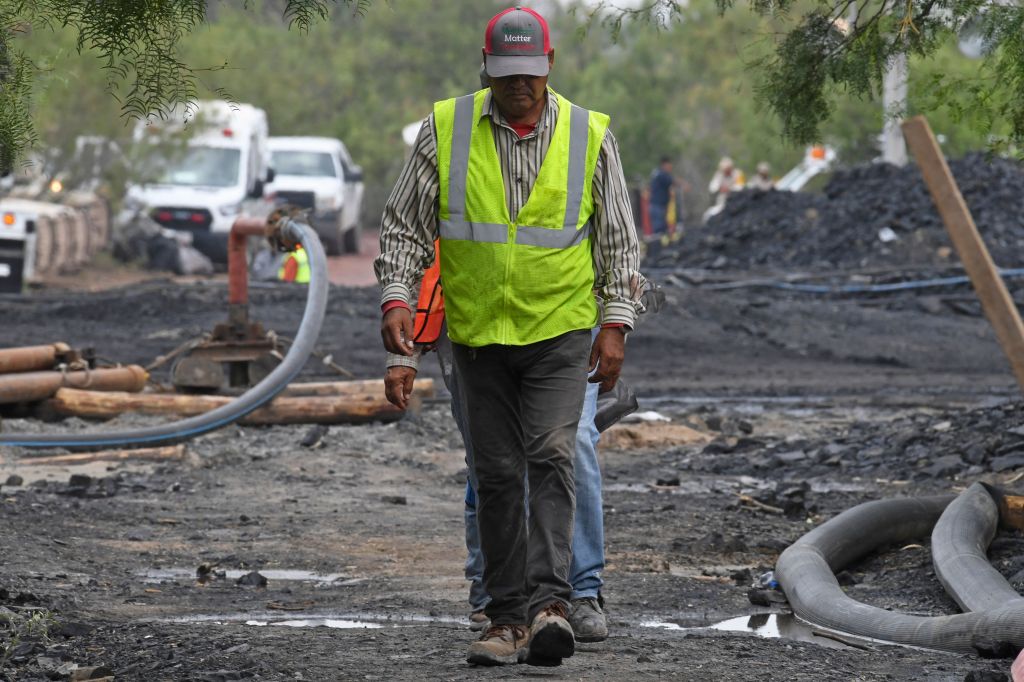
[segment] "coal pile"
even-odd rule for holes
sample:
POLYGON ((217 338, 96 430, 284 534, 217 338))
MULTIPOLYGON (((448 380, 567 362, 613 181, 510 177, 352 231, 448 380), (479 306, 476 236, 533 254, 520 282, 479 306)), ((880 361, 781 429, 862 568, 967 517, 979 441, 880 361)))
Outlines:
POLYGON ((776 479, 827 477, 838 472, 855 476, 916 481, 951 480, 990 473, 1005 473, 1024 469, 1024 402, 1017 401, 994 407, 932 415, 923 414, 899 418, 881 430, 876 422, 855 422, 843 433, 828 441, 778 440, 760 437, 756 432, 727 428, 698 455, 679 450, 679 469, 719 474, 747 474, 776 479))
MULTIPOLYGON (((837 171, 821 193, 805 193, 744 191, 731 196, 723 212, 709 220, 705 226, 691 230, 681 242, 649 256, 646 267, 670 268, 677 267, 735 270, 853 269, 877 267, 931 267, 959 263, 944 228, 916 165, 899 168, 886 164, 867 164, 837 171)), ((1024 267, 1024 213, 1020 210, 1024 191, 1024 165, 975 152, 949 164, 996 263, 1003 267, 1024 267)))

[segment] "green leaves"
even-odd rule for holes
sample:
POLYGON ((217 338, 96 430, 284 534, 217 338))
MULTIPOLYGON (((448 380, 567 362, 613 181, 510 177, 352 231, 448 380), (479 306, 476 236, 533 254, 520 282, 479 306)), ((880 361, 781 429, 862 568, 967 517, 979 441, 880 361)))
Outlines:
MULTIPOLYGON (((33 84, 39 74, 35 64, 12 46, 21 38, 41 30, 58 31, 69 29, 74 31, 78 52, 94 54, 106 75, 106 89, 119 101, 123 118, 143 118, 150 114, 169 115, 177 105, 187 105, 198 98, 199 74, 205 69, 182 58, 180 52, 182 40, 207 22, 208 0, 101 0, 0 0, 0 126, 0 165, 6 168, 23 155, 36 139, 30 116, 33 84)), ((287 25, 305 33, 316 23, 327 20, 338 0, 285 0, 281 14, 287 25)), ((358 13, 366 13, 373 0, 342 0, 342 4, 352 7, 358 13)), ((242 0, 238 3, 246 9, 255 4, 252 0, 242 0)))
MULTIPOLYGON (((832 116, 837 95, 872 99, 880 92, 886 65, 900 52, 911 56, 919 66, 933 60, 969 19, 980 23, 983 40, 990 50, 976 77, 930 74, 931 89, 911 107, 926 112, 947 108, 957 121, 970 123, 977 132, 992 136, 1004 121, 1010 125, 1009 140, 1018 144, 1024 137, 1024 11, 1020 7, 991 4, 984 0, 817 0, 798 4, 793 0, 750 0, 750 10, 781 22, 772 56, 757 64, 764 82, 757 89, 759 99, 781 120, 785 137, 799 143, 819 141, 823 124, 832 116)), ((717 0, 723 11, 731 5, 731 0, 717 0)))
POLYGON ((31 123, 30 108, 32 89, 32 65, 23 54, 10 51, 8 42, 9 34, 5 32, 0 32, 0 172, 9 173, 17 162, 23 149, 34 143, 36 138, 34 129, 31 123))

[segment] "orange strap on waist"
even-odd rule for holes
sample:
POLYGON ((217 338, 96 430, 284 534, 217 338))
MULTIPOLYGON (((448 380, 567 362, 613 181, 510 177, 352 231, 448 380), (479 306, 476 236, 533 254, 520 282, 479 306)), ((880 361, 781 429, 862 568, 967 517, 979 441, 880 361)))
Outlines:
POLYGON ((444 300, 440 277, 439 245, 435 240, 435 259, 432 265, 425 271, 421 286, 415 314, 413 339, 414 343, 427 344, 435 343, 439 339, 444 320, 444 300))

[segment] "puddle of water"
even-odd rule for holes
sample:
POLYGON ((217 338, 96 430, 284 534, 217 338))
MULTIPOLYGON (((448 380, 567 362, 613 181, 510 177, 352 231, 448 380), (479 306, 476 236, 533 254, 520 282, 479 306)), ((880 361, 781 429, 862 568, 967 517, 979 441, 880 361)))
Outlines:
POLYGON ((340 619, 318 618, 320 619, 298 619, 278 621, 267 621, 251 620, 245 621, 245 624, 251 626, 280 626, 300 628, 313 627, 325 627, 335 629, 379 629, 385 627, 381 624, 372 622, 340 619))
MULTIPOLYGON (((332 583, 346 577, 342 574, 334 573, 322 574, 304 570, 282 569, 261 569, 257 571, 269 580, 290 581, 301 581, 321 583, 332 583)), ((148 569, 137 574, 147 583, 159 582, 166 580, 197 580, 196 569, 180 568, 161 568, 159 569, 148 569)), ((220 579, 235 580, 249 573, 253 569, 224 569, 225 577, 220 579)), ((355 584, 362 579, 345 580, 339 585, 355 584)))
POLYGON ((811 627, 791 614, 757 614, 749 616, 743 616, 730 619, 704 627, 686 627, 672 621, 646 621, 641 623, 641 627, 648 627, 682 631, 703 630, 714 630, 730 632, 743 632, 766 638, 779 638, 812 643, 826 647, 843 649, 862 648, 855 645, 852 638, 848 644, 842 638, 834 637, 811 627))

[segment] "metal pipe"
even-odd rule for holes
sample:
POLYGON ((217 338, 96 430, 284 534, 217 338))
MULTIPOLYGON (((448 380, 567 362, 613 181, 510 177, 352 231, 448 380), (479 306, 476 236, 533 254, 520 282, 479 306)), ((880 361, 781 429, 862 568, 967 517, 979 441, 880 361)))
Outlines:
POLYGON ((143 390, 150 375, 141 366, 131 365, 123 367, 68 371, 69 372, 51 371, 25 372, 14 374, 0 375, 0 404, 7 404, 36 401, 52 397, 62 387, 89 389, 99 391, 117 391, 138 392, 143 390))
POLYGON ((264 236, 266 232, 266 222, 256 218, 239 218, 234 223, 229 234, 228 249, 228 265, 229 303, 232 307, 237 304, 248 305, 248 298, 247 244, 249 236, 264 236))
POLYGON ((55 368, 59 355, 69 351, 70 347, 64 343, 10 348, 0 349, 0 375, 18 372, 40 371, 55 368))

